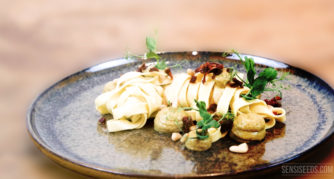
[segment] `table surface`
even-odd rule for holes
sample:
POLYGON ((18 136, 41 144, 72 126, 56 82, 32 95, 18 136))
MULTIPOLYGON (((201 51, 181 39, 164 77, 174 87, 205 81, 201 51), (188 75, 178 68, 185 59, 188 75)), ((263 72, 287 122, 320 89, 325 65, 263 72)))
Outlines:
MULTIPOLYGON (((111 58, 122 57, 127 50, 137 54, 143 54, 145 50, 145 36, 158 32, 158 49, 162 51, 182 51, 199 50, 220 51, 232 49, 236 49, 241 52, 268 57, 308 70, 326 81, 329 85, 334 86, 334 1, 328 0, 299 0, 291 1, 287 0, 275 1, 258 0, 246 1, 239 0, 221 1, 200 1, 196 0, 186 1, 157 1, 149 0, 135 1, 125 0, 121 1, 107 0, 96 1, 80 0, 67 1, 63 0, 53 1, 29 0, 2 0, 0 4, 0 111, 1 116, 0 139, 0 178, 86 178, 86 177, 63 168, 54 163, 42 154, 33 144, 27 133, 25 123, 25 116, 28 106, 39 93, 58 80, 72 73, 111 58)), ((303 162, 316 163, 334 163, 334 140, 332 140, 303 162)), ((302 178, 314 178, 311 176, 302 176, 302 178)), ((278 177, 280 173, 271 174, 278 177)))

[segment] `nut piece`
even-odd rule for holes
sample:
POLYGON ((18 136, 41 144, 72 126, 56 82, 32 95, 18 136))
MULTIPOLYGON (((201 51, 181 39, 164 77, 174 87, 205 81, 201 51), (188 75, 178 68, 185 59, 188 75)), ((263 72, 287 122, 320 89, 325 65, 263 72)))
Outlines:
POLYGON ((188 135, 190 138, 196 138, 197 137, 196 130, 193 130, 189 132, 188 135))
POLYGON ((196 125, 194 125, 190 127, 189 130, 191 131, 196 130, 196 125))
POLYGON ((240 153, 246 153, 248 151, 248 147, 247 143, 241 143, 243 144, 231 146, 229 149, 231 152, 240 153))
POLYGON ((171 139, 174 141, 176 141, 180 139, 182 138, 180 137, 182 137, 180 133, 172 133, 171 139))
POLYGON ((187 133, 185 134, 184 134, 180 140, 181 143, 184 143, 188 138, 188 133, 187 133))
POLYGON ((217 130, 216 128, 212 127, 208 129, 208 133, 211 134, 215 133, 217 130))

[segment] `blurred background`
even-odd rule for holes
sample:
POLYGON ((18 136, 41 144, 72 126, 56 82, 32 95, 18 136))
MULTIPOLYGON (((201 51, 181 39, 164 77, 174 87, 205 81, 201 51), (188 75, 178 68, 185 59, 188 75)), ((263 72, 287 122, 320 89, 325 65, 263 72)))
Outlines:
MULTIPOLYGON (((27 133, 25 123, 25 115, 28 107, 36 96, 46 88, 65 76, 92 65, 110 59, 124 56, 127 50, 137 54, 143 54, 145 50, 145 37, 158 31, 158 51, 184 51, 199 50, 219 51, 236 49, 240 52, 268 57, 305 69, 320 77, 333 87, 334 83, 334 1, 330 0, 282 0, 278 1, 258 0, 247 1, 243 0, 210 1, 190 0, 183 1, 179 0, 157 1, 152 0, 130 1, 100 0, 96 1, 82 0, 59 0, 55 1, 39 0, 1 0, 0 5, 0 118, 0 178, 87 178, 59 166, 47 158, 34 146, 27 133)), ((318 163, 334 163, 334 140, 332 140, 306 161, 318 163)), ((312 176, 303 176, 300 178, 312 178, 312 176)))

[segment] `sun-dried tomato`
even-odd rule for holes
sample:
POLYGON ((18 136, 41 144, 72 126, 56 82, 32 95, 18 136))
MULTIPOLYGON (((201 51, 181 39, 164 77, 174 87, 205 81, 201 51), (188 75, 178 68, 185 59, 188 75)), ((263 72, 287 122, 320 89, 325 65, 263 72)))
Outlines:
POLYGON ((106 123, 106 119, 103 117, 101 117, 98 122, 101 124, 105 124, 106 123))
POLYGON ((195 83, 197 79, 197 77, 193 75, 192 77, 191 75, 190 82, 191 83, 195 83))
POLYGON ((216 112, 217 106, 218 105, 214 103, 210 105, 207 110, 209 113, 213 113, 216 112))
POLYGON ((170 68, 166 68, 165 71, 165 73, 169 76, 170 76, 171 79, 173 79, 173 76, 171 71, 170 68))
POLYGON ((219 123, 221 124, 221 128, 220 129, 221 133, 223 133, 227 131, 230 131, 231 130, 233 125, 233 121, 231 120, 223 120, 219 123))
POLYGON ((276 96, 271 99, 266 99, 264 100, 267 104, 272 106, 275 107, 281 107, 282 106, 281 103, 281 99, 283 99, 279 96, 276 96))
POLYGON ((145 63, 142 64, 142 65, 138 67, 137 72, 142 72, 147 68, 145 63))
POLYGON ((205 83, 206 79, 206 75, 210 73, 212 73, 214 77, 215 76, 221 74, 224 67, 222 64, 211 62, 207 62, 203 64, 198 67, 195 71, 196 73, 199 72, 203 74, 204 74, 204 76, 202 82, 203 83, 205 83))
POLYGON ((155 67, 151 67, 153 68, 150 68, 149 72, 159 71, 159 69, 155 67))
POLYGON ((182 129, 184 133, 188 133, 190 131, 190 127, 194 125, 193 120, 190 118, 192 117, 186 116, 182 118, 183 124, 183 125, 182 129))
POLYGON ((239 87, 242 88, 243 86, 243 82, 239 81, 237 78, 233 78, 231 82, 229 82, 229 86, 235 88, 239 87))

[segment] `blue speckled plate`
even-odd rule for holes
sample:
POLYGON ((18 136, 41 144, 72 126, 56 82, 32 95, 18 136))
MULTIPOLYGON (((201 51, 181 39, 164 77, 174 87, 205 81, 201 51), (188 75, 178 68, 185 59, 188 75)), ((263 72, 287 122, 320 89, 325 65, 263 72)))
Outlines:
MULTIPOLYGON (((249 152, 245 154, 236 154, 228 151, 228 147, 236 143, 228 137, 213 144, 212 148, 204 152, 195 152, 187 150, 178 142, 172 142, 169 136, 156 133, 152 127, 152 121, 148 122, 143 129, 121 132, 110 134, 104 132, 97 122, 101 115, 95 110, 94 99, 101 93, 105 83, 118 77, 122 74, 136 69, 142 62, 138 60, 115 59, 86 69, 63 79, 46 90, 34 101, 27 115, 27 124, 28 130, 33 140, 40 150, 52 159, 64 166, 79 172, 94 176, 105 177, 111 176, 178 177, 201 177, 242 174, 266 169, 277 166, 296 158, 309 151, 333 134, 334 98, 334 93, 332 88, 319 78, 307 72, 273 60, 256 56, 252 56, 260 70, 268 66, 274 67, 282 72, 287 71, 291 72, 290 80, 283 83, 290 88, 283 91, 282 105, 287 110, 287 119, 285 124, 279 123, 272 129, 267 131, 266 139, 261 142, 251 144, 249 152)), ((208 61, 216 61, 223 63, 225 67, 234 66, 244 73, 244 70, 239 60, 234 56, 223 58, 220 53, 210 52, 193 53, 189 52, 164 53, 160 55, 171 65, 178 63, 182 64, 183 69, 172 69, 174 74, 190 68, 194 69, 202 63, 208 61)), ((154 62, 150 60, 146 63, 154 62)))

